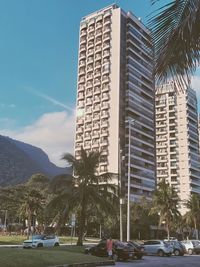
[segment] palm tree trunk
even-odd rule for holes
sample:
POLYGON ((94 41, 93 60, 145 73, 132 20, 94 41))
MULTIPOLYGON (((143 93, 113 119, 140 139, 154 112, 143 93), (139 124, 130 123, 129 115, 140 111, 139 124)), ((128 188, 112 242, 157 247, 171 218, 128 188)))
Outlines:
POLYGON ((85 227, 86 215, 85 208, 85 204, 83 200, 82 204, 82 208, 80 216, 80 220, 79 231, 78 237, 77 246, 83 246, 83 238, 85 227))
POLYGON ((194 218, 194 225, 196 237, 197 241, 198 239, 198 232, 197 225, 196 218, 194 218))
POLYGON ((170 225, 166 224, 167 234, 167 239, 170 240, 170 233, 169 226, 170 225))

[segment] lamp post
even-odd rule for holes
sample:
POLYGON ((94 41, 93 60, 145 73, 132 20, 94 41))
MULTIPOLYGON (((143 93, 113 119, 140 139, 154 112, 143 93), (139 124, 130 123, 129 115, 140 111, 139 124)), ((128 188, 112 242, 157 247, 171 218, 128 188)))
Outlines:
POLYGON ((118 158, 119 172, 119 179, 118 183, 119 189, 119 205, 120 211, 119 209, 120 215, 120 241, 123 241, 123 220, 122 207, 123 203, 122 192, 122 185, 121 168, 121 161, 123 160, 122 155, 122 150, 120 148, 120 137, 119 140, 119 149, 118 156, 119 154, 118 158))
POLYGON ((131 162, 131 124, 134 124, 135 120, 133 119, 127 119, 129 120, 124 121, 128 123, 128 130, 129 128, 128 135, 129 140, 128 143, 128 183, 127 200, 127 241, 130 241, 130 179, 131 181, 130 176, 131 166, 130 168, 131 162))

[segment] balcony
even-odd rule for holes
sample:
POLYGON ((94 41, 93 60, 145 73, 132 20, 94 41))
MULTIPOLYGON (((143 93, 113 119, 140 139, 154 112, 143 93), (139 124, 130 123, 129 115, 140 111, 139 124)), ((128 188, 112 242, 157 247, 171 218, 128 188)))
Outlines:
POLYGON ((77 124, 79 125, 84 124, 84 119, 83 118, 79 118, 78 120, 77 118, 77 124))
POLYGON ((102 92, 108 92, 109 90, 109 86, 107 84, 106 86, 104 85, 102 89, 102 92))
POLYGON ((92 74, 88 74, 90 75, 87 75, 87 81, 92 80, 93 79, 93 75, 92 74))
POLYGON ((76 140, 76 142, 82 142, 83 140, 83 139, 82 135, 77 135, 76 140))
POLYGON ((101 132, 101 136, 108 136, 109 133, 108 130, 102 130, 101 132))
POLYGON ((96 111, 100 111, 100 107, 101 106, 97 105, 93 107, 95 108, 92 110, 96 111))
POLYGON ((85 131, 91 131, 92 129, 91 125, 86 125, 85 127, 85 131))
POLYGON ((101 58, 101 53, 97 53, 95 57, 95 60, 100 60, 101 58))
POLYGON ((86 94, 87 97, 92 96, 93 93, 91 89, 87 89, 86 94))
POLYGON ((79 84, 85 83, 85 78, 83 77, 82 76, 79 80, 79 84))
POLYGON ((96 142, 92 144, 92 148, 96 148, 99 147, 99 142, 96 142))
POLYGON ((101 28, 103 24, 101 22, 97 22, 96 27, 96 29, 100 29, 101 28))
POLYGON ((96 33, 96 37, 101 36, 102 35, 102 31, 101 30, 97 30, 96 33))
POLYGON ((100 64, 99 62, 95 64, 95 70, 98 70, 96 69, 100 70, 101 68, 101 62, 100 64))
POLYGON ((100 126, 99 124, 94 124, 93 126, 93 130, 99 130, 100 126))
POLYGON ((86 54, 84 53, 80 53, 79 60, 85 59, 86 58, 86 54))
POLYGON ((109 33, 107 33, 103 35, 103 39, 104 41, 109 40, 110 40, 111 37, 109 33))
POLYGON ((100 145, 103 146, 108 145, 108 140, 106 138, 105 140, 101 140, 101 141, 100 145))
POLYGON ((95 79, 94 82, 94 86, 100 85, 101 84, 101 80, 99 79, 95 79))
POLYGON ((86 114, 91 114, 92 112, 92 108, 91 107, 87 107, 85 113, 86 114))
POLYGON ((80 92, 85 90, 85 87, 83 85, 79 85, 78 88, 79 93, 80 92))
POLYGON ((86 29, 82 29, 80 33, 81 37, 87 35, 87 30, 86 29))
POLYGON ((95 48, 95 53, 101 52, 101 46, 99 45, 98 44, 95 48))
POLYGON ((107 83, 111 80, 110 79, 109 76, 103 76, 102 83, 102 84, 107 83))
POLYGON ((103 44, 102 43, 102 39, 101 38, 97 38, 96 41, 96 46, 99 45, 103 44))
POLYGON ((87 73, 92 72, 93 72, 93 66, 89 65, 91 66, 88 66, 87 71, 87 73))
POLYGON ((81 60, 79 63, 80 68, 81 67, 85 67, 86 65, 86 64, 85 60, 81 60))
POLYGON ((109 112, 102 112, 101 117, 101 119, 108 118, 109 116, 109 112))
POLYGON ((88 56, 92 56, 94 52, 94 49, 88 49, 88 56))
POLYGON ((100 98, 99 97, 95 97, 94 99, 94 103, 100 103, 100 98))
POLYGON ((80 67, 79 71, 79 75, 84 75, 85 73, 85 68, 81 67, 80 67))
POLYGON ((102 96, 102 100, 104 101, 105 100, 109 100, 109 94, 105 94, 105 92, 102 96))
POLYGON ((95 28, 94 26, 90 26, 88 29, 88 33, 94 32, 95 28))
POLYGON ((107 33, 111 31, 111 27, 109 26, 105 26, 103 30, 105 34, 106 33, 107 33))
POLYGON ((86 84, 86 88, 92 88, 93 87, 93 83, 91 82, 87 82, 86 84))
POLYGON ((109 107, 109 103, 104 103, 106 104, 102 104, 102 109, 108 109, 109 107))
POLYGON ((84 146, 84 149, 91 149, 91 144, 90 143, 86 143, 84 146))
POLYGON ((85 37, 83 38, 81 38, 80 41, 80 45, 85 44, 86 44, 87 40, 85 37))
POLYGON ((78 100, 83 100, 84 98, 84 94, 83 93, 79 93, 78 96, 78 100))
POLYGON ((92 117, 90 116, 86 116, 85 119, 85 123, 91 122, 92 121, 92 117))
POLYGON ((99 133, 98 132, 94 132, 92 136, 93 139, 98 139, 99 137, 99 133))
POLYGON ((109 125, 108 121, 107 120, 105 121, 101 121, 101 126, 104 127, 108 127, 109 125))
POLYGON ((84 138, 85 142, 87 140, 91 140, 91 135, 87 133, 84 138))
POLYGON ((100 115, 95 115, 93 118, 94 121, 100 120, 100 115))
POLYGON ((101 92, 101 91, 100 87, 96 87, 94 90, 94 95, 102 93, 101 92))
POLYGON ((80 48, 80 52, 85 52, 86 48, 86 45, 81 45, 80 48))
POLYGON ((94 47, 94 43, 95 42, 91 41, 89 42, 88 43, 88 49, 90 49, 94 47))
POLYGON ((95 71, 94 76, 94 77, 98 77, 101 76, 101 72, 99 71, 95 71))
POLYGON ((80 125, 76 131, 78 133, 82 134, 83 132, 83 127, 80 127, 80 125))
POLYGON ((92 100, 88 100, 87 102, 86 100, 86 106, 88 106, 92 105, 93 101, 92 103, 92 100))
POLYGON ((103 54, 103 58, 108 57, 110 56, 110 52, 107 50, 105 50, 103 54))

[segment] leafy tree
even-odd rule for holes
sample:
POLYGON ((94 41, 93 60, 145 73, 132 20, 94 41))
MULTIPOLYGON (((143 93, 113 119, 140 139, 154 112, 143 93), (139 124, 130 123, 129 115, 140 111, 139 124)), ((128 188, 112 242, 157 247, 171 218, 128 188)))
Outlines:
POLYGON ((180 213, 178 210, 179 198, 175 190, 163 179, 163 180, 158 183, 158 186, 153 195, 153 206, 151 209, 150 214, 158 214, 160 219, 159 222, 160 226, 164 221, 166 227, 168 240, 170 236, 170 229, 174 222, 176 220, 180 217, 180 213))
POLYGON ((49 208, 53 208, 57 207, 62 208, 62 218, 66 218, 67 214, 75 210, 77 214, 78 220, 78 238, 77 245, 82 245, 84 233, 86 229, 86 221, 89 215, 89 209, 91 208, 104 211, 106 213, 113 213, 115 204, 117 199, 116 192, 116 187, 111 182, 111 174, 107 173, 101 174, 102 175, 97 174, 97 167, 100 160, 100 153, 96 152, 91 152, 87 153, 83 148, 81 151, 81 158, 77 159, 72 155, 68 153, 63 156, 63 159, 67 161, 73 168, 74 175, 63 175, 55 177, 52 181, 51 186, 55 195, 55 196, 49 204, 49 208))
POLYGON ((132 231, 131 235, 135 237, 133 238, 142 239, 149 239, 150 237, 150 226, 153 225, 157 225, 158 223, 158 216, 152 215, 150 215, 150 211, 152 207, 152 204, 144 198, 143 198, 139 201, 141 202, 136 202, 131 205, 131 222, 132 228, 131 226, 132 231))
MULTIPOLYGON (((191 74, 193 74, 200 62, 200 0, 172 0, 161 8, 160 8, 152 16, 149 22, 149 26, 152 32, 155 51, 155 70, 158 80, 162 80, 169 77, 177 80, 182 85, 189 82, 191 74)), ((154 3, 161 1, 162 0, 150 0, 154 3)))
POLYGON ((196 235, 196 239, 199 239, 198 232, 198 225, 200 222, 200 196, 196 194, 192 194, 190 198, 187 202, 185 206, 186 206, 188 210, 186 214, 185 215, 186 222, 190 224, 194 227, 196 235))
POLYGON ((45 194, 48 187, 48 185, 49 181, 47 177, 42 174, 36 174, 32 176, 31 177, 26 183, 18 185, 15 187, 16 191, 15 195, 15 199, 18 199, 20 206, 19 213, 22 218, 27 219, 28 229, 28 233, 27 231, 28 237, 31 231, 32 221, 34 217, 38 219, 42 217, 43 217, 43 213, 46 202, 46 196, 45 194))

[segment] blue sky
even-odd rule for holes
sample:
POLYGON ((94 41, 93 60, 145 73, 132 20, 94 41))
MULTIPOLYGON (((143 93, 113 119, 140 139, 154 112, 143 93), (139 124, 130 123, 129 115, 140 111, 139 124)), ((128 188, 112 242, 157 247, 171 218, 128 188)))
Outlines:
MULTIPOLYGON (((0 134, 9 136, 42 147, 49 155, 51 160, 59 164, 59 160, 60 156, 63 152, 72 151, 73 145, 74 112, 76 93, 76 80, 79 28, 80 19, 84 16, 88 14, 113 3, 114 1, 104 0, 0 0, 0 94, 0 134)), ((147 21, 147 15, 156 8, 151 7, 150 0, 123 0, 115 2, 121 6, 125 11, 131 10, 136 16, 141 17, 144 23, 147 21)))

